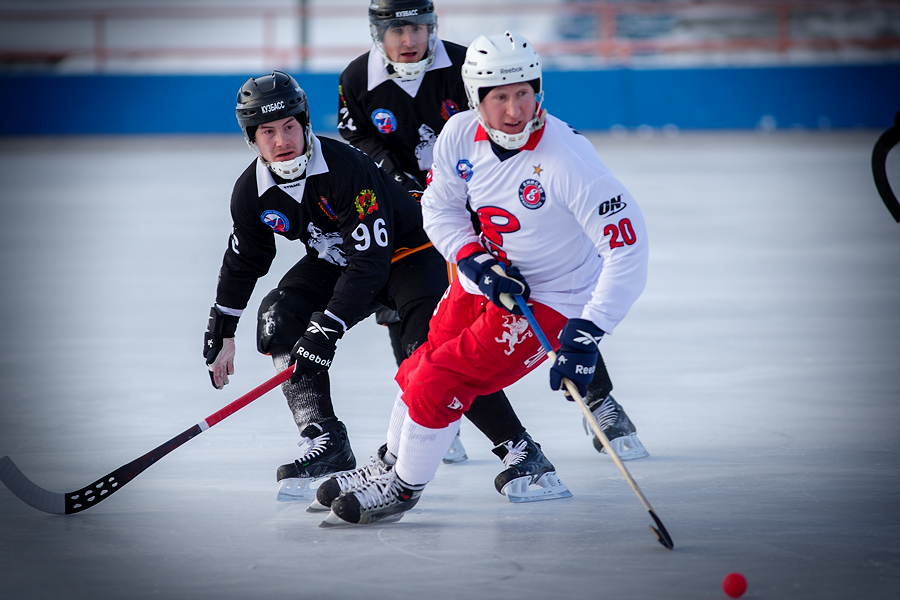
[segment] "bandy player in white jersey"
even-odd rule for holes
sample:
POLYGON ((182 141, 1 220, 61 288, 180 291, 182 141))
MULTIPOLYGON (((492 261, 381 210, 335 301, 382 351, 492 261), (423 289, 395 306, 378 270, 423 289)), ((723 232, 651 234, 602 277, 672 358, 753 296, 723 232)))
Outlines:
MULTIPOLYGON (((403 514, 415 505, 458 430, 460 418, 474 398, 508 386, 535 368, 547 356, 511 296, 526 296, 537 320, 558 353, 550 372, 551 389, 561 389, 563 377, 573 381, 583 395, 592 379, 601 336, 612 333, 641 293, 646 283, 648 250, 645 222, 634 198, 611 173, 585 138, 543 110, 540 59, 525 38, 509 32, 498 36, 477 38, 468 49, 462 75, 472 110, 452 116, 436 142, 430 182, 422 200, 424 228, 444 258, 457 264, 460 276, 449 288, 430 321, 428 340, 401 365, 396 378, 401 389, 393 409, 385 447, 367 465, 340 481, 335 477, 323 486, 332 510, 327 523, 369 523, 403 514), (467 205, 478 214, 482 233, 476 235, 467 205)), ((555 473, 536 473, 533 483, 553 489, 555 473)))

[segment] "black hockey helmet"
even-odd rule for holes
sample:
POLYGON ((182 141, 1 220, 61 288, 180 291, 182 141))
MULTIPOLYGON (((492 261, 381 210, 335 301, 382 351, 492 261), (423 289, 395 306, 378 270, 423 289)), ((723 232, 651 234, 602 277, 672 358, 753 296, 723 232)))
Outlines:
POLYGON ((369 19, 374 41, 380 41, 388 28, 416 24, 425 24, 433 31, 436 24, 436 16, 434 12, 434 3, 430 0, 371 0, 369 7, 369 19))
POLYGON ((269 75, 248 78, 237 93, 236 110, 237 120, 248 143, 253 143, 256 130, 259 125, 293 116, 297 119, 305 133, 308 129, 309 120, 307 96, 304 91, 293 77, 283 72, 275 70, 269 75))

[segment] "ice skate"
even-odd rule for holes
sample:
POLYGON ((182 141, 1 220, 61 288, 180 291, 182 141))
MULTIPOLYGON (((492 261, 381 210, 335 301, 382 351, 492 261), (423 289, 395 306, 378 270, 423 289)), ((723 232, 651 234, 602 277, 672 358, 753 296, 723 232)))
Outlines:
MULTIPOLYGON (((647 457, 650 455, 636 435, 636 429, 624 410, 610 394, 604 400, 590 403, 589 407, 604 434, 608 439, 616 453, 622 461, 633 460, 647 457)), ((593 445, 598 452, 606 454, 605 450, 598 438, 593 436, 593 445)), ((593 434, 587 419, 583 419, 583 425, 587 434, 593 434)))
POLYGON ((368 524, 385 521, 398 521, 404 513, 415 506, 425 485, 410 485, 401 480, 392 470, 382 475, 371 477, 365 485, 349 491, 335 499, 331 506, 331 512, 321 525, 326 526, 368 524))
POLYGON ((512 503, 520 503, 571 497, 571 493, 556 475, 555 468, 542 452, 539 445, 535 443, 526 431, 512 439, 494 448, 493 452, 499 456, 507 468, 495 477, 495 486, 498 492, 506 496, 512 503))
POLYGON ((384 459, 387 452, 386 444, 380 447, 375 455, 371 456, 368 462, 359 468, 332 476, 321 483, 316 492, 316 498, 306 511, 310 512, 329 511, 334 500, 342 494, 367 484, 370 479, 384 474, 390 471, 393 466, 386 463, 384 459))
POLYGON ((308 500, 314 496, 312 485, 329 476, 356 468, 356 461, 349 443, 345 426, 340 420, 322 423, 312 423, 303 429, 299 445, 303 452, 302 456, 292 463, 280 466, 277 471, 277 479, 280 485, 277 495, 277 501, 288 502, 308 500))
POLYGON ((459 434, 458 432, 442 460, 443 464, 453 464, 465 461, 468 459, 465 449, 461 442, 459 434))

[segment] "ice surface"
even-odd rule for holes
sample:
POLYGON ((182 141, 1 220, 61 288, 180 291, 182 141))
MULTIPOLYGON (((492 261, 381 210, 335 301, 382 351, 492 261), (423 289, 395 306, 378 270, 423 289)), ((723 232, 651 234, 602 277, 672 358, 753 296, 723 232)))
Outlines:
MULTIPOLYGON (((900 231, 877 196, 869 164, 878 131, 864 132, 592 136, 599 152, 640 201, 652 236, 649 286, 624 323, 601 344, 616 390, 652 457, 626 464, 677 544, 669 553, 649 533, 650 518, 609 459, 594 452, 576 407, 548 389, 546 365, 508 391, 513 403, 575 497, 514 506, 494 490, 492 480, 502 467, 487 442, 467 421, 461 427, 469 461, 440 467, 417 507, 396 524, 325 531, 303 505, 276 503, 275 468, 296 457, 298 436, 280 391, 272 392, 178 449, 97 507, 70 517, 41 514, 0 486, 0 598, 23 598, 366 598, 492 599, 560 598, 723 599, 720 582, 729 571, 743 572, 750 584, 745 598, 886 599, 900 597, 900 231)), ((210 387, 200 346, 229 230, 228 200, 233 181, 252 158, 239 135, 219 137, 0 139, 0 455, 9 455, 32 481, 55 492, 74 491, 157 446, 272 376, 273 365, 255 351, 253 316, 260 300, 303 249, 283 243, 271 273, 260 282, 237 334, 236 372, 223 392, 210 387)), ((382 442, 395 389, 391 349, 384 329, 367 321, 343 337, 332 371, 335 403, 361 461, 382 442)))

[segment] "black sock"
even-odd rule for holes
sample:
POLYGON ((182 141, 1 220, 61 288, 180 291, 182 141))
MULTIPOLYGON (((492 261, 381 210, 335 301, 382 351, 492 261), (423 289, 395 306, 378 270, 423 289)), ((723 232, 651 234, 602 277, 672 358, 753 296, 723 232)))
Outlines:
POLYGON ((465 413, 467 418, 497 446, 513 438, 525 430, 504 392, 501 390, 488 395, 476 397, 469 410, 465 413))
MULTIPOLYGON (((323 371, 310 378, 304 378, 298 383, 293 383, 289 380, 283 383, 281 387, 298 428, 301 432, 309 423, 322 423, 336 419, 330 394, 330 379, 327 371, 323 371)), ((276 367, 280 371, 288 367, 290 356, 286 354, 280 354, 272 357, 276 367)))

